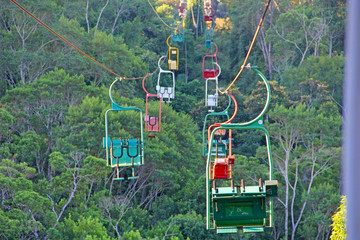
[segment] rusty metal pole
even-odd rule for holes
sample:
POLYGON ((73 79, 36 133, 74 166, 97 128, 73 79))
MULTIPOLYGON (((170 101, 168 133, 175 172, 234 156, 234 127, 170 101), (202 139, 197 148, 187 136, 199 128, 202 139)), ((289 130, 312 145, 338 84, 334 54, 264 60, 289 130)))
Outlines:
POLYGON ((360 128, 360 24, 360 0, 349 0, 347 3, 347 18, 345 40, 345 70, 344 93, 345 115, 344 113, 343 152, 343 170, 344 192, 347 197, 347 239, 360 239, 360 206, 359 202, 360 198, 360 128))

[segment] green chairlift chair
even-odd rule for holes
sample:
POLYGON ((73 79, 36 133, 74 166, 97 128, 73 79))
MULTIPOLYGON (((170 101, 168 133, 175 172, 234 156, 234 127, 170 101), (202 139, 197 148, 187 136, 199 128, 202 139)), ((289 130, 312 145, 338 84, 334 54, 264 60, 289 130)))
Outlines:
POLYGON ((143 127, 143 115, 141 109, 134 107, 125 107, 121 106, 114 101, 112 97, 111 92, 113 86, 120 78, 116 78, 109 88, 109 94, 112 104, 112 108, 107 110, 105 114, 105 136, 103 140, 103 145, 106 149, 106 153, 107 165, 116 168, 116 176, 114 180, 134 179, 138 178, 135 175, 135 168, 144 164, 144 150, 143 127), (118 112, 120 111, 135 111, 139 112, 140 122, 140 135, 138 138, 124 139, 117 139, 116 136, 112 136, 109 132, 108 115, 113 112, 118 112), (126 167, 131 167, 131 177, 119 177, 120 169, 126 167))
MULTIPOLYGON (((277 196, 277 181, 273 179, 273 173, 269 134, 263 125, 263 116, 269 105, 270 99, 270 87, 265 76, 254 67, 246 66, 256 72, 262 79, 266 85, 267 93, 267 100, 264 108, 258 116, 249 122, 241 123, 225 123, 214 129, 211 133, 209 144, 210 149, 213 142, 215 131, 226 130, 232 131, 237 130, 245 130, 254 129, 262 131, 265 135, 266 139, 269 169, 269 179, 262 184, 261 178, 258 185, 254 186, 245 186, 243 179, 240 185, 235 185, 233 181, 232 177, 226 178, 231 180, 230 186, 221 187, 217 187, 215 183, 216 177, 226 179, 219 174, 215 173, 215 163, 211 154, 208 154, 207 160, 206 179, 206 209, 207 229, 216 229, 217 233, 235 233, 240 229, 244 232, 263 232, 265 227, 272 227, 273 221, 273 197, 277 196)), ((236 164, 236 160, 232 159, 230 164, 236 164)))

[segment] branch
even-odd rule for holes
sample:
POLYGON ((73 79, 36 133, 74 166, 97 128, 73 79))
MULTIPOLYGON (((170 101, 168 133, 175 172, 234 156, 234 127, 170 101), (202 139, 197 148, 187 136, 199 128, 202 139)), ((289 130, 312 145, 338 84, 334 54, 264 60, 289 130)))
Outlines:
POLYGON ((176 222, 172 220, 167 229, 163 237, 163 240, 165 240, 167 236, 170 236, 177 235, 177 233, 174 233, 168 234, 169 229, 173 226, 176 222))
POLYGON ((286 205, 278 196, 277 199, 285 208, 286 206, 286 205))
POLYGON ((105 5, 101 10, 99 15, 97 23, 95 27, 94 38, 96 36, 96 32, 98 28, 99 23, 103 12, 107 6, 110 0, 107 0, 106 4, 105 5))
POLYGON ((53 200, 51 196, 48 194, 47 195, 48 197, 51 201, 52 205, 52 209, 55 214, 57 219, 58 219, 58 215, 55 209, 55 205, 53 200))
POLYGON ((115 29, 118 19, 122 13, 126 11, 125 9, 124 11, 124 5, 122 4, 120 8, 117 12, 117 14, 115 19, 113 25, 111 33, 113 34, 115 30, 115 29))
MULTIPOLYGON (((34 233, 37 240, 40 240, 39 235, 35 227, 34 233)), ((36 222, 37 222, 37 221, 32 213, 31 209, 29 209, 29 211, 33 220, 36 222)))
POLYGON ((87 0, 86 11, 86 15, 85 15, 87 26, 87 32, 90 33, 90 29, 88 17, 89 2, 89 0, 87 0))

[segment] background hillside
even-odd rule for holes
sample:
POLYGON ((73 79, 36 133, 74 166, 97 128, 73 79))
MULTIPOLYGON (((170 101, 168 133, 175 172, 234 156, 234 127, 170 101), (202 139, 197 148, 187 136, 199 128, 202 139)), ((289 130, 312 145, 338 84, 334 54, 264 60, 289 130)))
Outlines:
MULTIPOLYGON (((145 165, 140 169, 138 181, 113 181, 114 172, 106 163, 102 139, 105 133, 104 112, 110 108, 108 89, 115 76, 96 65, 70 47, 24 13, 9 1, 0 0, 0 239, 220 239, 328 239, 331 232, 331 218, 340 203, 340 184, 343 58, 345 0, 278 0, 271 5, 248 62, 259 67, 270 81, 272 98, 265 124, 271 135, 275 177, 279 182, 279 195, 275 202, 275 227, 258 234, 217 235, 205 229, 205 160, 202 156, 202 128, 207 109, 204 105, 205 83, 201 75, 202 57, 210 52, 205 46, 204 33, 206 27, 202 19, 202 0, 192 0, 194 16, 187 14, 185 39, 184 43, 173 43, 180 51, 179 69, 176 73, 176 95, 172 104, 162 104, 162 131, 155 139, 145 138, 145 165)), ((167 53, 166 39, 172 32, 157 18, 147 0, 47 0, 20 0, 22 5, 57 32, 83 51, 115 72, 128 78, 144 76, 157 68, 158 59, 167 53)), ((218 47, 218 62, 222 70, 218 83, 225 88, 240 69, 266 2, 262 0, 212 0, 217 15, 214 40, 218 47)), ((267 167, 263 160, 265 139, 258 132, 242 132, 234 136, 236 162, 241 164, 235 175, 250 182, 265 174, 267 167)), ((254 74, 246 69, 231 91, 238 101, 239 109, 235 122, 247 121, 258 114, 264 105, 265 88, 254 74)), ((145 111, 145 94, 141 87, 141 80, 128 80, 117 84, 113 92, 115 100, 122 105, 136 106, 145 111)), ((179 2, 168 0, 149 0, 165 23, 171 24, 179 2)), ((130 113, 112 121, 112 132, 131 136, 139 124, 130 113)), ((156 93, 157 72, 147 82, 149 92, 156 93)), ((220 96, 218 112, 227 107, 227 98, 220 96)), ((150 105, 150 111, 156 112, 158 105, 154 100, 150 105)))

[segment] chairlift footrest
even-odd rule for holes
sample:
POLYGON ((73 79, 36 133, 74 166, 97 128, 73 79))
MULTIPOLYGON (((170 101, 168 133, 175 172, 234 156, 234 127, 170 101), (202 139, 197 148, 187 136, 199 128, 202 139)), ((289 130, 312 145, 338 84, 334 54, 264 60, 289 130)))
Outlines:
POLYGON ((217 233, 220 234, 233 233, 237 233, 238 231, 237 227, 220 227, 216 228, 217 233))
POLYGON ((244 226, 243 228, 243 232, 245 233, 249 233, 253 232, 251 233, 258 232, 264 232, 264 227, 262 226, 244 226))
POLYGON ((119 180, 125 180, 125 178, 124 177, 120 177, 118 178, 114 178, 112 179, 116 181, 119 180))

